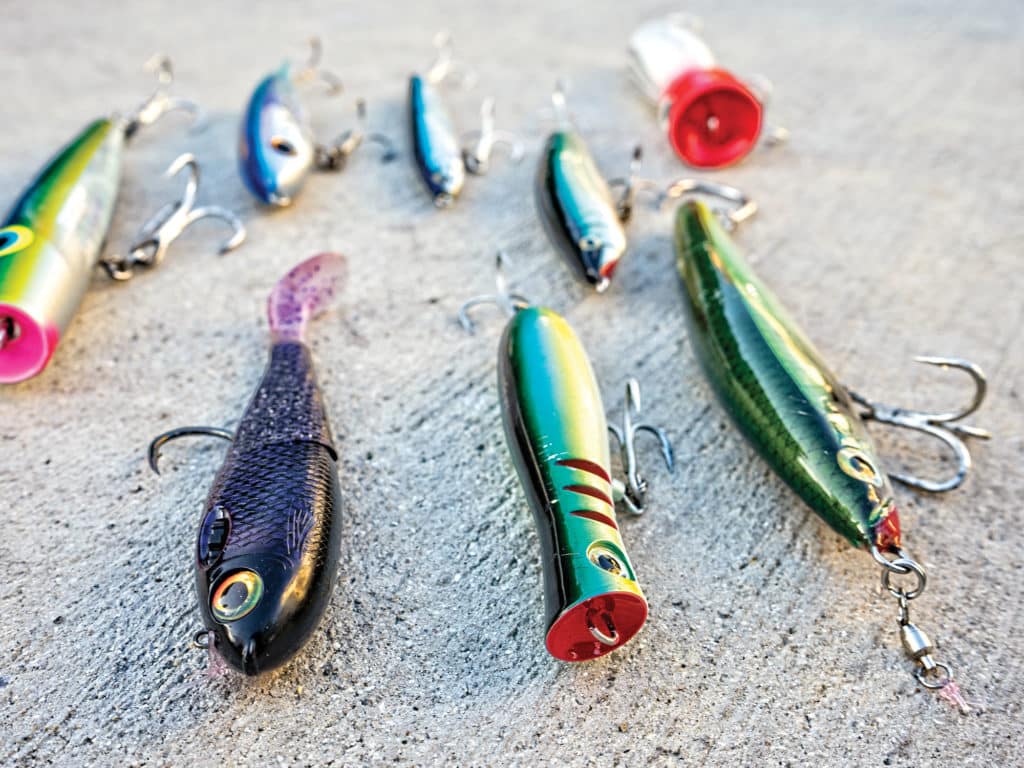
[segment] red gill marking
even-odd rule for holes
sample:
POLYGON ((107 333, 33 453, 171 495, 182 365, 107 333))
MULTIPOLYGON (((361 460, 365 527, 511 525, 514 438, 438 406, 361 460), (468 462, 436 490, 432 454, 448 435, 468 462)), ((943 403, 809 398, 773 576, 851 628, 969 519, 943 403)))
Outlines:
POLYGON ((607 525, 618 531, 616 522, 609 516, 603 513, 590 510, 578 510, 570 512, 572 515, 596 521, 607 525))
POLYGON ((610 506, 614 506, 612 499, 605 493, 599 489, 586 485, 568 485, 563 488, 564 490, 577 493, 595 498, 604 502, 610 506))
POLYGON ((591 473, 601 478, 611 484, 611 479, 608 473, 600 464, 584 459, 562 459, 556 463, 561 466, 565 466, 591 473))

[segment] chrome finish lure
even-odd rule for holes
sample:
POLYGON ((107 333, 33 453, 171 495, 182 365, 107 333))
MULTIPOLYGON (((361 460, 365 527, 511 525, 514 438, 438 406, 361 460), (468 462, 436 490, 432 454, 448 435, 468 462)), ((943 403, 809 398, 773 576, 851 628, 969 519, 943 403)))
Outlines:
MULTIPOLYGON (((820 517, 854 546, 870 550, 883 568, 883 582, 901 602, 901 634, 921 632, 910 624, 907 602, 920 594, 925 585, 924 569, 903 553, 896 501, 890 481, 862 419, 885 417, 880 408, 862 413, 855 404, 867 402, 847 391, 800 328, 745 261, 716 214, 702 201, 690 200, 679 206, 675 229, 675 250, 692 346, 711 385, 741 431, 774 470, 820 517), (902 576, 915 578, 918 586, 909 590, 891 586, 891 578, 902 576)), ((958 434, 986 437, 987 432, 951 423, 978 408, 984 391, 984 377, 977 368, 961 361, 931 360, 927 362, 956 365, 970 372, 980 387, 971 407, 960 413, 927 415, 894 409, 903 420, 885 419, 893 423, 927 432, 956 448, 962 469, 953 483, 937 484, 895 475, 910 484, 938 491, 959 485, 970 459, 958 434)), ((948 669, 920 652, 913 659, 921 665, 917 678, 927 687, 942 688, 952 679, 948 669)))
MULTIPOLYGON (((501 407, 507 443, 537 525, 542 553, 546 602, 546 648, 553 657, 567 662, 595 659, 625 644, 641 629, 647 618, 647 603, 625 549, 615 511, 615 501, 628 497, 627 509, 641 513, 646 483, 637 476, 632 441, 638 428, 658 435, 667 464, 672 465, 671 448, 663 432, 647 425, 631 426, 628 406, 625 431, 615 431, 629 451, 630 488, 612 479, 609 452, 609 431, 597 382, 583 345, 566 320, 550 309, 529 306, 522 298, 506 292, 501 282, 499 296, 476 299, 463 308, 462 323, 471 329, 465 309, 482 301, 495 301, 513 312, 499 346, 498 372, 501 407)), ((629 391, 638 397, 638 385, 632 380, 629 391)))
MULTIPOLYGON (((181 108, 197 113, 195 104, 169 97, 161 87, 131 115, 96 119, 48 162, 17 200, 0 226, 0 383, 15 383, 35 376, 45 368, 78 307, 101 255, 111 222, 121 182, 123 150, 127 140, 143 126, 151 124, 168 110, 181 108)), ((155 59, 162 86, 171 81, 170 63, 165 59, 155 59)))
POLYGON ((340 494, 336 468, 337 454, 310 354, 304 340, 307 321, 327 308, 343 280, 345 261, 337 254, 321 254, 298 265, 277 284, 267 303, 272 340, 270 358, 262 380, 234 434, 221 429, 194 427, 173 430, 155 439, 150 448, 150 464, 156 471, 160 448, 170 440, 187 435, 205 434, 231 440, 231 446, 210 492, 200 525, 196 553, 196 582, 204 630, 197 634, 233 668, 251 675, 278 667, 295 655, 317 627, 329 602, 339 558, 340 494))

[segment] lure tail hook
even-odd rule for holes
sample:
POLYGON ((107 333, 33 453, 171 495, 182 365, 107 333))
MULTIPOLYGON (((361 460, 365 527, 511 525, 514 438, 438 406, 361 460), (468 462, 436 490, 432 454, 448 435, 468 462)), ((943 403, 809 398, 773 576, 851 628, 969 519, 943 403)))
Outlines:
POLYGON ((246 230, 240 219, 233 212, 218 206, 194 207, 198 193, 200 173, 198 162, 192 154, 186 153, 176 158, 165 172, 164 177, 171 178, 187 168, 188 176, 184 192, 178 201, 164 205, 141 227, 139 234, 127 257, 114 256, 106 258, 101 262, 111 278, 122 281, 133 277, 135 267, 149 267, 161 263, 170 244, 195 222, 205 218, 217 218, 227 223, 233 230, 233 234, 220 245, 219 253, 224 254, 238 247, 246 239, 246 230))
POLYGON ((659 199, 659 208, 668 200, 679 200, 685 197, 694 197, 707 196, 724 202, 728 207, 716 207, 715 212, 719 215, 727 229, 731 231, 738 225, 753 216, 758 210, 757 202, 740 189, 724 184, 692 178, 682 178, 669 185, 659 199))
POLYGON ((642 146, 638 144, 634 147, 631 157, 627 176, 609 180, 609 187, 622 187, 619 198, 616 202, 616 208, 621 221, 626 224, 632 217, 639 191, 649 191, 654 192, 659 203, 664 193, 656 182, 650 179, 640 177, 639 173, 642 166, 643 150, 642 146))
POLYGON ((162 54, 156 54, 145 63, 146 71, 155 73, 159 83, 153 94, 125 119, 124 131, 126 138, 131 138, 138 132, 139 128, 153 124, 161 117, 171 111, 185 111, 193 117, 193 131, 202 130, 206 124, 206 115, 202 108, 194 101, 170 95, 167 90, 174 80, 173 67, 170 58, 162 54))
POLYGON ((467 136, 477 139, 472 148, 463 149, 463 160, 467 170, 475 175, 483 175, 487 173, 494 147, 500 145, 507 147, 511 161, 518 164, 526 154, 523 144, 513 133, 495 129, 495 101, 493 97, 488 97, 481 104, 481 127, 467 136))
POLYGON ((360 99, 356 103, 357 115, 357 126, 344 132, 333 143, 317 145, 315 149, 316 154, 315 161, 319 169, 332 171, 344 169, 350 157, 364 142, 375 143, 384 149, 381 159, 381 164, 387 164, 399 156, 393 142, 385 135, 373 132, 368 133, 363 130, 367 116, 366 100, 360 99))
POLYGON ((875 403, 852 391, 849 396, 862 407, 861 418, 887 424, 899 428, 914 430, 931 436, 945 444, 952 451, 957 463, 957 471, 952 477, 938 481, 926 480, 913 475, 890 473, 892 478, 910 487, 929 492, 938 493, 954 490, 961 485, 972 465, 972 459, 964 438, 990 439, 991 433, 986 430, 968 425, 955 423, 976 412, 984 400, 987 390, 987 379, 981 368, 972 362, 963 359, 927 356, 915 357, 916 362, 943 368, 961 370, 970 376, 975 386, 974 396, 968 405, 961 410, 945 412, 923 412, 875 403))
POLYGON ((634 378, 627 380, 622 426, 608 425, 610 434, 615 437, 620 450, 626 481, 613 480, 613 495, 616 501, 621 501, 631 513, 638 515, 644 513, 644 500, 648 485, 646 480, 639 472, 635 443, 636 433, 647 432, 659 440, 662 455, 670 472, 674 467, 674 453, 669 438, 663 430, 650 424, 633 422, 641 416, 641 399, 639 382, 634 378))
POLYGON ((496 255, 496 293, 477 296, 470 299, 461 306, 458 315, 460 324, 467 333, 471 335, 475 332, 475 325, 470 316, 470 311, 477 306, 485 304, 494 304, 504 311, 508 316, 513 316, 518 310, 530 306, 531 302, 521 294, 510 291, 504 271, 504 266, 508 261, 507 257, 503 251, 499 249, 496 255))
POLYGON ((170 430, 159 435, 151 441, 147 453, 149 466, 155 474, 160 474, 158 463, 161 455, 160 450, 166 444, 181 437, 192 436, 209 436, 231 441, 235 438, 233 433, 226 429, 204 426, 189 426, 170 430))
POLYGON ((323 56, 323 47, 321 39, 316 35, 309 38, 310 53, 305 65, 298 69, 294 77, 296 82, 307 82, 313 80, 319 80, 327 86, 329 96, 337 95, 343 92, 344 88, 341 78, 334 73, 321 67, 321 63, 323 56))

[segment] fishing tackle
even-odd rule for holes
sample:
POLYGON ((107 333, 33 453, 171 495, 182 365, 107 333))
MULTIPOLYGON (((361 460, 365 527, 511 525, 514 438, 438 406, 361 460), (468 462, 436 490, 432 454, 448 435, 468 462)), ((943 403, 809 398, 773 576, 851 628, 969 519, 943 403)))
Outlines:
POLYGON ((642 513, 647 483, 638 473, 634 441, 638 431, 647 431, 658 438, 668 469, 673 465, 671 446, 664 432, 648 424, 634 424, 640 408, 639 384, 629 380, 623 427, 610 429, 621 445, 628 484, 611 479, 608 430, 598 384, 582 344, 566 320, 550 309, 533 306, 521 295, 509 292, 501 269, 502 255, 498 257, 498 293, 472 299, 460 309, 460 320, 467 332, 474 330, 468 311, 481 303, 495 303, 511 316, 499 346, 498 375, 502 414, 507 443, 537 525, 542 553, 546 602, 546 648, 552 656, 563 661, 583 661, 599 657, 628 642, 646 622, 647 604, 623 544, 614 504, 621 500, 630 512, 642 513))
MULTIPOLYGON (((666 17, 645 22, 631 34, 628 49, 630 67, 639 88, 658 108, 659 121, 668 134, 671 145, 679 157, 689 165, 702 168, 719 168, 738 162, 754 148, 762 131, 764 103, 772 87, 765 80, 757 90, 718 66, 710 50, 694 28, 694 18, 681 14, 672 14, 666 17)), ((771 131, 770 140, 775 143, 785 140, 787 132, 782 128, 771 131)))
POLYGON ((262 379, 235 432, 209 427, 186 427, 165 432, 151 442, 148 462, 156 472, 162 446, 181 436, 208 435, 232 442, 206 502, 196 547, 196 584, 204 629, 196 634, 195 643, 216 651, 229 665, 249 675, 276 668, 295 655, 319 624, 330 597, 339 558, 341 504, 336 463, 338 457, 305 335, 308 321, 328 308, 344 280, 345 262, 341 255, 324 253, 301 263, 280 280, 267 299, 271 342, 269 360, 262 379))
MULTIPOLYGON (((178 160, 171 173, 189 166, 193 175, 189 194, 178 204, 177 215, 165 209, 145 225, 142 238, 127 260, 114 256, 101 260, 122 179, 122 155, 127 140, 171 110, 185 110, 197 117, 201 112, 196 104, 168 95, 166 88, 174 79, 169 59, 155 56, 146 67, 156 71, 160 82, 154 93, 132 113, 96 119, 53 157, 23 192, 0 226, 0 383, 15 383, 35 376, 45 368, 84 296, 94 268, 101 262, 113 277, 125 278, 133 264, 156 263, 171 240, 192 222, 207 215, 225 217, 222 209, 204 209, 188 212, 198 180, 195 159, 178 160)), ((236 230, 232 248, 245 236, 239 223, 231 221, 236 230)))
POLYGON ((464 185, 467 171, 475 175, 483 175, 488 171, 493 148, 498 145, 508 145, 513 162, 519 162, 523 155, 523 147, 513 135, 495 128, 495 100, 489 97, 481 104, 481 128, 472 134, 477 139, 472 148, 462 148, 451 116, 440 94, 438 86, 451 75, 455 65, 450 38, 446 33, 441 33, 434 39, 438 51, 437 58, 425 75, 413 74, 409 82, 409 115, 412 147, 417 169, 437 208, 447 208, 453 204, 461 192, 464 185))
POLYGON ((298 96, 296 85, 316 79, 326 82, 330 94, 341 93, 342 83, 335 75, 320 68, 322 48, 319 38, 312 38, 310 59, 300 68, 288 62, 259 82, 252 94, 243 115, 239 144, 239 167, 241 176, 248 190, 263 203, 278 207, 289 206, 304 184, 311 170, 339 170, 345 167, 350 156, 366 141, 377 143, 385 149, 382 162, 390 162, 395 156, 390 140, 381 134, 367 133, 362 129, 366 116, 365 101, 357 101, 358 127, 347 131, 328 144, 319 143, 315 140, 307 112, 298 96))
MULTIPOLYGON (((943 689, 946 696, 962 704, 950 667, 933 659, 933 646, 924 633, 910 621, 909 604, 925 590, 926 576, 923 566, 909 557, 902 547, 898 513, 890 478, 921 490, 937 492, 958 488, 971 464, 964 437, 989 438, 987 431, 957 423, 977 410, 985 396, 986 378, 977 366, 964 360, 933 357, 917 358, 922 363, 965 371, 975 383, 975 396, 965 409, 943 413, 925 413, 873 404, 845 388, 785 309, 748 265, 727 232, 735 221, 719 215, 701 200, 692 199, 680 204, 675 221, 675 252, 692 346, 713 389, 739 428, 771 467, 824 521, 856 547, 868 550, 882 568, 882 584, 898 600, 900 635, 907 653, 918 666, 914 675, 926 689, 943 689), (863 421, 873 420, 930 434, 952 449, 958 465, 955 476, 939 481, 886 472, 863 421), (911 580, 909 588, 898 583, 901 576, 911 580)), ((751 212, 754 206, 739 190, 705 182, 693 182, 686 192, 722 196, 751 212)))

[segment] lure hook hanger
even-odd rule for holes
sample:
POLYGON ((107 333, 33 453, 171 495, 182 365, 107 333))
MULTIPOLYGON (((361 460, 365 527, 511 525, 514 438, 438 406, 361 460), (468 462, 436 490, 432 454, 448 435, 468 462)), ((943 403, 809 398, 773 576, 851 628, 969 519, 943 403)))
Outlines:
POLYGON ((392 141, 385 135, 374 132, 366 132, 361 128, 366 124, 367 110, 365 99, 359 99, 356 104, 357 116, 357 126, 344 132, 331 144, 317 144, 315 148, 315 162, 318 169, 325 170, 342 170, 347 164, 349 157, 365 142, 375 143, 385 148, 380 163, 389 163, 398 156, 392 141))
POLYGON ((476 142, 471 149, 463 149, 463 160, 467 170, 475 175, 484 175, 489 169, 490 160, 494 147, 499 145, 507 147, 511 161, 518 164, 525 155, 524 145, 515 134, 495 128, 495 101, 493 97, 488 97, 481 103, 481 129, 468 133, 466 138, 475 138, 476 142))
POLYGON ((617 501, 622 501, 628 510, 635 515, 644 513, 644 500, 648 485, 646 480, 639 472, 635 443, 636 433, 647 432, 659 440, 662 455, 670 472, 674 467, 674 453, 667 435, 664 430, 647 423, 633 421, 641 416, 641 397, 639 381, 631 376, 626 383, 625 402, 621 427, 613 424, 608 425, 609 433, 616 438, 620 451, 626 482, 616 479, 612 480, 613 498, 617 501))
POLYGON ((158 463, 161 455, 160 451, 163 446, 172 441, 187 436, 205 436, 214 437, 230 441, 234 439, 233 433, 227 429, 205 426, 188 426, 170 430, 159 435, 151 441, 147 453, 149 465, 155 474, 160 474, 158 463))
POLYGON ((233 228, 233 235, 220 245, 219 253, 226 253, 238 247, 246 239, 246 231, 240 219, 232 212, 219 206, 194 207, 198 192, 200 171, 197 160, 191 153, 185 153, 176 158, 164 173, 165 178, 172 178, 184 170, 188 169, 188 178, 181 198, 160 208, 141 228, 138 236, 127 257, 110 256, 101 262, 111 278, 121 281, 131 278, 136 267, 148 267, 157 265, 163 260, 170 244, 195 222, 204 218, 215 218, 223 220, 233 228))
POLYGON ((934 493, 947 492, 957 488, 961 485, 972 465, 972 459, 964 438, 990 439, 991 435, 989 431, 973 426, 955 423, 976 412, 983 402, 987 391, 987 379, 982 369, 974 363, 963 359, 928 356, 920 356, 913 359, 917 362, 942 368, 961 370, 970 376, 975 386, 975 391, 972 400, 962 410, 943 412, 926 412, 890 406, 872 402, 853 391, 848 392, 852 399, 865 409, 859 414, 865 421, 875 421, 896 427, 920 432, 932 436, 950 448, 957 462, 957 471, 952 477, 939 481, 926 480, 909 474, 890 473, 890 477, 912 488, 934 493))
POLYGON ((470 311, 477 306, 485 304, 494 304, 504 311, 508 316, 512 316, 520 309, 528 307, 532 304, 527 298, 520 294, 509 290, 507 279, 504 272, 504 266, 508 259, 503 250, 499 249, 496 255, 496 292, 471 298, 461 306, 458 315, 460 323, 465 331, 472 335, 475 331, 475 325, 470 316, 470 311))
POLYGON ((186 111, 193 117, 193 131, 201 130, 206 125, 206 114, 195 101, 169 95, 167 89, 174 82, 173 66, 170 58, 162 54, 155 54, 144 65, 145 70, 157 74, 158 85, 150 97, 125 118, 124 135, 129 139, 134 136, 140 127, 151 125, 164 115, 172 111, 186 111))

